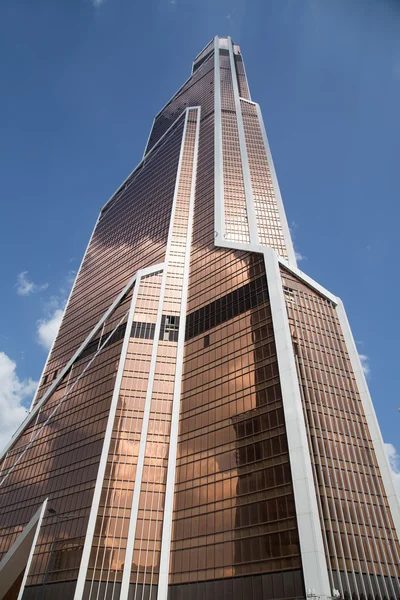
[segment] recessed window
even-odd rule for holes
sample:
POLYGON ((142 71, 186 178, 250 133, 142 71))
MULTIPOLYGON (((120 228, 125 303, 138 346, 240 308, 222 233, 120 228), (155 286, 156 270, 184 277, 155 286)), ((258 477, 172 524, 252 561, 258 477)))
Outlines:
POLYGON ((174 342, 178 342, 179 322, 180 320, 179 316, 173 315, 163 315, 162 317, 160 335, 160 340, 174 342))

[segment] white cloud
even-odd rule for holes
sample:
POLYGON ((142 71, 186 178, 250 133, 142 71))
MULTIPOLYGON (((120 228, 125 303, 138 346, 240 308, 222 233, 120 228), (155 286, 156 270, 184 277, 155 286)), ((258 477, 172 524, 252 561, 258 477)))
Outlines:
POLYGON ((75 279, 76 271, 70 270, 65 277, 63 283, 59 289, 58 295, 52 296, 46 301, 45 308, 45 315, 37 321, 37 342, 46 350, 50 350, 52 344, 58 332, 69 293, 75 279))
POLYGON ((367 355, 363 354, 359 354, 359 359, 360 357, 361 364, 365 377, 368 377, 370 374, 369 358, 367 355))
POLYGON ((296 251, 295 252, 295 256, 296 260, 300 262, 300 261, 305 260, 306 260, 306 256, 302 255, 300 252, 296 251))
POLYGON ((397 491, 400 495, 400 456, 397 451, 394 445, 390 443, 384 443, 385 451, 392 471, 392 475, 394 480, 397 491))
POLYGON ((46 319, 42 319, 38 321, 37 326, 37 336, 39 344, 43 346, 46 350, 50 350, 52 344, 58 332, 62 319, 63 313, 63 309, 57 307, 52 314, 46 319))
POLYGON ((49 283, 40 284, 36 284, 32 281, 27 278, 28 271, 25 271, 18 274, 17 279, 16 289, 16 293, 21 296, 27 296, 34 293, 47 289, 49 283))
POLYGON ((64 283, 60 287, 58 295, 56 297, 52 297, 51 301, 55 300, 64 307, 65 304, 76 277, 76 271, 70 269, 64 279, 64 283))
MULTIPOLYGON (((297 230, 299 226, 298 225, 295 221, 292 221, 290 226, 289 229, 292 239, 293 243, 295 241, 296 237, 296 230, 297 230)), ((302 253, 296 250, 295 251, 295 257, 298 262, 302 261, 303 260, 307 260, 307 256, 300 254, 302 253)))
POLYGON ((103 4, 105 0, 92 0, 92 3, 94 7, 98 7, 102 5, 103 4))
POLYGON ((28 379, 20 380, 16 372, 16 363, 7 356, 4 352, 0 352, 0 412, 1 416, 0 425, 0 448, 2 449, 9 440, 26 415, 27 408, 25 404, 27 400, 31 399, 36 389, 38 382, 28 379))

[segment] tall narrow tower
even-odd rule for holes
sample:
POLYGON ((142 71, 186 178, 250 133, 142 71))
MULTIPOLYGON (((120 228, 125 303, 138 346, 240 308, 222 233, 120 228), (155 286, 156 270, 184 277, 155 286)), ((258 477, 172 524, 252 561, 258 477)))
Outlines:
POLYGON ((0 599, 45 600, 254 600, 301 599, 397 600, 400 596, 399 569, 399 505, 360 361, 341 300, 298 269, 260 110, 251 99, 240 49, 230 38, 215 38, 196 56, 190 77, 156 116, 142 160, 101 210, 73 287, 58 335, 49 355, 31 411, 2 454, 0 466, 0 599))

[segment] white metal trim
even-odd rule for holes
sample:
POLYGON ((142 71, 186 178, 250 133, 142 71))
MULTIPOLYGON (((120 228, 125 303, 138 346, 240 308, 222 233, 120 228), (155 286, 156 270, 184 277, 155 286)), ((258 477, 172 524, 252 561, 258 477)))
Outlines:
POLYGON ((174 121, 149 151, 144 155, 142 159, 126 178, 103 206, 100 210, 100 216, 105 209, 122 189, 122 188, 135 173, 143 164, 157 148, 161 142, 182 117, 185 113, 184 110, 174 121))
MULTIPOLYGON (((5 455, 30 421, 34 418, 41 407, 52 393, 65 375, 84 349, 93 338, 113 311, 135 282, 137 275, 136 273, 129 281, 106 312, 101 318, 79 347, 72 357, 61 371, 50 387, 31 412, 26 417, 9 442, 5 447, 0 455, 0 462, 5 456, 5 455)), ((141 274, 150 274, 156 271, 164 270, 164 262, 141 270, 141 274)))
POLYGON ((11 559, 17 549, 21 544, 29 533, 31 532, 32 528, 36 526, 42 506, 36 511, 36 512, 24 528, 18 535, 13 543, 7 551, 2 558, 0 562, 0 575, 4 568, 11 559))
POLYGON ((326 599, 331 598, 331 594, 321 526, 308 442, 294 355, 278 260, 274 250, 266 248, 264 252, 264 258, 269 294, 271 311, 282 394, 283 404, 295 502, 304 579, 306 589, 315 589, 317 597, 326 599))
POLYGON ((213 37, 202 49, 195 57, 193 61, 194 62, 195 62, 208 46, 212 43, 213 43, 214 39, 213 37))
MULTIPOLYGON (((361 540, 361 528, 364 536, 368 537, 369 533, 365 522, 360 522, 356 507, 357 503, 361 503, 373 505, 370 489, 363 488, 362 475, 368 477, 366 465, 362 465, 360 469, 355 470, 354 466, 359 460, 353 444, 348 445, 350 460, 350 474, 347 468, 343 473, 340 468, 334 477, 335 486, 337 475, 340 481, 339 486, 342 490, 346 489, 352 489, 353 484, 352 477, 356 483, 356 494, 352 493, 351 503, 355 512, 355 521, 358 534, 361 540)), ((363 562, 371 561, 372 573, 371 569, 360 578, 362 590, 366 598, 370 592, 374 598, 375 594, 372 578, 374 580, 378 591, 380 587, 373 556, 372 547, 378 552, 376 538, 368 546, 368 554, 363 544, 361 544, 361 554, 357 548, 354 531, 350 533, 356 549, 356 558, 358 565, 356 572, 361 573, 360 555, 363 562), (366 589, 366 582, 369 588, 369 593, 366 589)), ((338 359, 341 366, 339 373, 328 373, 331 384, 330 389, 334 392, 329 394, 336 404, 332 415, 327 417, 330 431, 339 431, 337 416, 340 412, 337 389, 345 389, 347 383, 343 375, 347 369, 342 353, 339 353, 338 359)), ((329 336, 337 336, 338 331, 335 321, 336 314, 333 318, 326 304, 321 304, 320 309, 326 321, 326 330, 329 336)), ((357 418, 355 425, 355 437, 354 442, 359 449, 364 446, 363 433, 357 418)), ((353 565, 344 572, 348 581, 348 572, 353 573, 354 588, 359 595, 359 586, 353 565)), ((345 501, 348 505, 349 501, 345 496, 341 499, 340 508, 343 522, 345 521, 342 506, 345 501)), ((336 461, 340 461, 338 449, 335 444, 333 455, 336 461)), ((315 296, 310 300, 313 310, 317 311, 315 296)), ((344 531, 340 537, 349 537, 349 532, 344 531)), ((376 526, 377 521, 374 513, 372 527, 376 526)), ((356 386, 351 381, 351 388, 356 392, 356 386)), ((387 588, 385 580, 383 584, 387 594, 387 588)), ((307 314, 307 322, 310 323, 310 316, 307 314)), ((338 489, 338 497, 340 500, 340 493, 338 489)), ((347 589, 350 593, 350 584, 347 589)), ((345 344, 341 347, 345 349, 345 344)))
POLYGON ((224 240, 225 234, 224 201, 223 159, 222 132, 221 101, 220 72, 219 41, 218 35, 214 39, 214 218, 215 240, 219 242, 224 240))
MULTIPOLYGON (((207 47, 211 45, 213 41, 213 39, 211 39, 197 55, 194 59, 192 63, 192 70, 191 74, 193 75, 193 71, 195 64, 195 63, 199 57, 207 48, 207 47)), ((211 48, 210 53, 212 50, 211 48)))
POLYGON ((228 37, 228 43, 232 82, 236 114, 239 139, 239 145, 241 158, 243 179, 247 212, 247 218, 249 230, 249 235, 250 243, 255 244, 259 244, 258 236, 257 221, 255 211, 253 194, 245 135, 239 92, 235 62, 231 37, 228 37))
MULTIPOLYGON (((25 572, 27 576, 28 574, 30 563, 33 554, 32 551, 32 546, 34 549, 36 542, 36 538, 35 533, 40 525, 43 508, 43 503, 37 510, 30 520, 19 534, 0 562, 0 595, 2 599, 14 582, 12 579, 10 582, 10 572, 6 573, 9 569, 8 565, 13 562, 14 555, 19 553, 19 550, 26 539, 32 532, 34 529, 34 534, 29 551, 27 563, 25 565, 25 572)), ((26 577, 24 577, 21 587, 25 586, 26 577)), ((17 568, 21 568, 21 561, 18 561, 18 565, 17 568)), ((47 498, 44 503, 44 506, 47 502, 47 498)))
POLYGON ((256 103, 256 109, 260 125, 269 167, 277 205, 279 213, 289 261, 292 265, 297 266, 297 262, 289 228, 283 203, 277 177, 271 152, 261 111, 259 104, 256 103))
MULTIPOLYGON (((334 523, 345 522, 343 503, 347 502, 347 498, 342 497, 342 491, 347 488, 344 482, 349 473, 343 474, 340 468, 329 475, 327 484, 323 486, 325 495, 328 488, 332 499, 334 495, 333 489, 338 488, 337 493, 339 501, 339 509, 333 501, 332 514, 329 509, 327 516, 329 534, 335 533, 334 523)), ((354 541, 354 531, 349 533, 346 529, 338 536, 338 540, 331 540, 337 571, 341 571, 337 558, 351 554, 350 535, 354 541)), ((341 576, 339 576, 338 587, 344 597, 344 591, 355 590, 359 594, 358 586, 353 563, 343 571, 345 584, 344 589, 341 576), (350 577, 353 583, 350 585, 350 577)), ((308 351, 311 355, 311 361, 318 362, 319 358, 316 348, 318 346, 316 333, 313 329, 308 311, 304 311, 304 325, 312 342, 308 351)), ((326 391, 318 380, 314 383, 319 393, 326 394, 332 407, 337 400, 337 395, 331 372, 327 376, 332 384, 326 391)), ((298 350, 298 356, 295 356, 296 363, 300 366, 304 377, 308 379, 312 378, 310 366, 305 362, 303 349, 300 344, 298 350)), ((328 465, 338 459, 338 452, 336 447, 332 448, 330 444, 327 449, 323 443, 322 456, 328 465)), ((310 420, 316 431, 321 431, 321 416, 318 411, 310 411, 310 420)), ((338 431, 335 414, 332 421, 329 411, 325 418, 330 425, 330 431, 338 431)), ((297 337, 301 340, 301 336, 297 330, 300 310, 296 302, 293 308, 296 322, 295 327, 297 337)), ((310 391, 306 385, 303 390, 300 384, 301 391, 311 404, 310 391)), ((315 296, 308 300, 315 310, 315 296)), ((321 523, 324 523, 323 529, 325 528, 324 513, 320 512, 321 523)), ((316 488, 317 502, 319 494, 318 488, 316 488)), ((325 330, 329 330, 329 319, 325 330)), ((301 383, 301 371, 298 378, 301 383)), ((296 290, 295 292, 296 297, 300 295, 296 290)), ((361 566, 357 569, 361 574, 361 566)), ((317 476, 314 481, 318 481, 317 476)), ((361 590, 365 593, 365 589, 361 590)))
MULTIPOLYGON (((165 104, 155 116, 155 119, 157 119, 169 104, 176 98, 177 98, 180 93, 187 83, 189 82, 193 75, 193 70, 190 75, 187 79, 173 95, 165 104)), ((209 61, 205 61, 205 63, 209 61)), ((201 65, 200 69, 203 65, 201 65)), ((210 40, 209 45, 211 42, 210 40)))
POLYGON ((170 554, 174 498, 174 492, 176 473, 177 450, 181 395, 185 331, 190 263, 190 255, 192 240, 194 206, 197 170, 201 109, 198 108, 191 186, 187 235, 183 276, 179 331, 178 338, 175 374, 171 424, 165 497, 161 549, 157 600, 167 600, 168 589, 170 554))
POLYGON ((38 519, 36 531, 33 539, 31 548, 29 556, 26 567, 21 584, 17 600, 21 600, 25 589, 26 582, 29 572, 36 545, 39 532, 45 512, 47 506, 48 498, 46 498, 41 507, 38 519))
POLYGON ((158 344, 160 332, 163 306, 170 251, 179 186, 180 176, 182 166, 188 115, 188 109, 184 110, 185 119, 176 178, 175 188, 170 220, 170 224, 165 259, 165 265, 160 292, 156 324, 148 380, 139 446, 139 450, 136 470, 134 487, 128 531, 124 565, 121 584, 120 596, 120 600, 127 600, 129 592, 131 568, 136 531, 145 455, 153 389, 155 372, 157 360, 158 344))
POLYGON ((174 121, 152 147, 144 156, 142 162, 146 160, 153 152, 159 145, 162 141, 168 134, 171 130, 178 122, 180 120, 185 116, 185 111, 183 111, 174 121))
MULTIPOLYGON (((279 263, 302 280, 319 293, 324 296, 336 305, 340 301, 337 297, 309 276, 299 269, 295 267, 282 257, 278 255, 277 251, 271 248, 275 253, 276 251, 279 263)), ((249 244, 232 241, 218 239, 214 241, 216 246, 234 250, 238 250, 263 254, 268 247, 260 245, 249 244)))
POLYGON ((253 101, 250 100, 242 97, 239 97, 239 100, 242 101, 246 102, 252 105, 253 106, 257 106, 257 104, 253 101))
POLYGON ((349 356, 361 401, 371 437, 384 487, 386 492, 393 520, 397 534, 400 538, 400 512, 399 497, 396 490, 392 476, 392 472, 384 448, 384 443, 368 387, 363 370, 361 362, 342 301, 338 297, 338 301, 336 309, 349 356))
POLYGON ((125 365, 125 361, 129 343, 134 311, 139 290, 141 277, 144 275, 144 271, 138 271, 136 275, 136 284, 131 301, 125 334, 120 356, 119 364, 114 387, 103 444, 92 502, 85 539, 76 587, 74 596, 74 600, 82 600, 86 580, 89 561, 93 540, 96 522, 104 479, 112 434, 119 396, 122 379, 125 365))
POLYGON ((247 243, 243 243, 236 241, 232 241, 218 238, 214 241, 216 246, 230 249, 258 253, 262 254, 266 248, 264 246, 247 243))
MULTIPOLYGON (((31 412, 27 416, 22 423, 9 442, 5 447, 0 455, 0 461, 2 460, 7 452, 11 447, 27 425, 34 417, 55 389, 64 376, 84 349, 100 329, 103 324, 135 282, 136 278, 136 273, 124 288, 110 307, 88 335, 54 381, 50 387, 31 412)), ((159 271, 163 268, 163 265, 156 265, 159 271)), ((149 267, 152 269, 156 267, 149 267)))
MULTIPOLYGON (((161 109, 157 114, 156 113, 155 119, 157 119, 172 101, 177 98, 182 91, 183 89, 190 80, 194 74, 192 71, 190 75, 187 79, 174 94, 169 100, 161 109)), ((202 69, 204 64, 208 63, 208 58, 199 68, 196 72, 196 73, 202 69)))
POLYGON ((336 305, 337 305, 339 301, 338 297, 329 291, 302 271, 296 267, 291 264, 283 258, 281 256, 277 255, 278 260, 284 267, 306 283, 316 291, 324 296, 336 305))
POLYGON ((164 105, 160 110, 155 116, 154 118, 157 119, 166 108, 178 95, 182 90, 184 87, 190 80, 193 74, 191 73, 190 75, 180 87, 171 97, 164 105))
MULTIPOLYGON (((329 551, 328 536, 332 544, 332 529, 330 515, 329 516, 329 525, 330 529, 328 533, 326 527, 321 528, 326 556, 328 571, 332 588, 336 587, 333 575, 332 562, 334 563, 336 571, 339 571, 339 566, 335 543, 333 543, 333 561, 329 551)), ((295 356, 295 360, 298 371, 298 378, 301 382, 301 370, 304 369, 304 357, 300 346, 299 349, 299 356, 295 356)), ((302 400, 302 403, 309 399, 309 392, 308 388, 303 389, 301 385, 299 387, 302 400)), ((311 439, 310 424, 305 415, 305 422, 309 447, 312 448, 311 439)), ((323 521, 323 511, 322 506, 321 497, 317 492, 316 496, 321 522, 323 521)), ((317 481, 316 464, 311 460, 312 472, 313 470, 314 481, 317 481)), ((324 500, 327 501, 327 488, 331 490, 331 481, 329 485, 323 487, 324 500)), ((315 418, 311 411, 310 418, 311 426, 315 426, 315 418)), ((298 308, 296 305, 293 310, 297 318, 298 308)), ((339 589, 343 597, 343 588, 339 584, 339 589)), ((323 455, 326 459, 326 451, 324 448, 323 455)))
POLYGON ((248 102, 255 104, 255 103, 252 102, 251 97, 250 87, 248 81, 247 74, 244 61, 243 58, 243 56, 240 52, 240 56, 242 57, 243 70, 247 86, 248 91, 250 98, 249 100, 242 98, 240 98, 248 102))
MULTIPOLYGON (((61 323, 60 328, 70 302, 71 297, 75 288, 76 283, 81 271, 82 266, 85 259, 97 226, 100 219, 100 214, 99 214, 87 245, 77 273, 72 286, 66 303, 64 309, 61 323)), ((31 412, 33 408, 40 386, 52 352, 59 333, 58 331, 52 343, 44 365, 39 381, 35 394, 32 400, 29 412, 31 412)))
POLYGON ((142 158, 142 162, 143 161, 147 153, 147 149, 150 141, 151 136, 155 122, 155 117, 153 117, 153 121, 149 132, 147 140, 142 158))

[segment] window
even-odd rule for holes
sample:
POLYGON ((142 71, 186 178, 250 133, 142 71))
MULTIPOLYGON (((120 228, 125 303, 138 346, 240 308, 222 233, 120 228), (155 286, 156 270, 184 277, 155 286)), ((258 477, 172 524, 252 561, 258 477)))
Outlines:
POLYGON ((179 322, 179 316, 173 315, 163 315, 162 317, 160 335, 160 340, 172 342, 178 342, 179 322))

